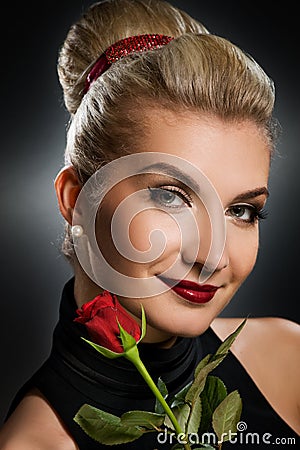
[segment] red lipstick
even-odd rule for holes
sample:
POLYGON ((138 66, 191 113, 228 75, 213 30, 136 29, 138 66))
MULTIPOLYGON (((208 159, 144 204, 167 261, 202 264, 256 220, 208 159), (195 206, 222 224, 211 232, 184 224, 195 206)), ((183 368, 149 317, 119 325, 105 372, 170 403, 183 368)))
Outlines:
POLYGON ((215 286, 207 284, 205 285, 201 285, 192 281, 184 280, 179 281, 160 277, 162 281, 163 281, 178 295, 188 301, 192 303, 199 304, 203 304, 209 302, 214 296, 216 292, 219 288, 215 286))

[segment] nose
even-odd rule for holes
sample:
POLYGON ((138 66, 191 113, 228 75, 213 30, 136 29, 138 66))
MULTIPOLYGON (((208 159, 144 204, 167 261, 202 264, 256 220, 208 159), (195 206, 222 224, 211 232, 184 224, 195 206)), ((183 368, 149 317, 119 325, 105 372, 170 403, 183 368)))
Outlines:
POLYGON ((229 264, 229 257, 226 242, 223 246, 213 252, 211 251, 207 251, 207 247, 206 243, 200 243, 198 251, 195 258, 195 253, 194 249, 191 253, 191 248, 195 248, 195 242, 191 247, 183 249, 182 256, 183 260, 189 265, 198 263, 202 267, 202 271, 211 273, 215 271, 219 271, 225 269, 229 264))
POLYGON ((206 279, 214 273, 222 270, 229 266, 229 258, 227 248, 225 243, 224 247, 218 251, 214 254, 210 253, 205 261, 201 256, 196 259, 195 263, 198 263, 201 267, 201 277, 206 279))
POLYGON ((225 220, 220 221, 220 218, 212 224, 211 218, 201 215, 201 218, 197 220, 198 228, 198 236, 195 236, 195 233, 190 233, 188 237, 185 241, 185 246, 182 250, 182 258, 184 262, 190 265, 196 264, 200 266, 201 270, 201 278, 208 278, 213 272, 225 269, 229 264, 229 255, 226 234, 226 224, 225 220))
POLYGON ((215 269, 217 271, 219 271, 225 269, 229 264, 229 257, 227 249, 226 242, 225 243, 224 248, 218 263, 215 269))

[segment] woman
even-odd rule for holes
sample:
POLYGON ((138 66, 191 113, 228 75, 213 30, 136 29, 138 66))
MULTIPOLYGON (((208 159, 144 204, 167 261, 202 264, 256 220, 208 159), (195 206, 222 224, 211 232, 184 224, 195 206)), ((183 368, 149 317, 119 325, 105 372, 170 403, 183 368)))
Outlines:
MULTIPOLYGON (((141 303, 147 316, 147 333, 140 348, 144 361, 156 378, 162 374, 171 392, 175 393, 190 380, 197 362, 207 353, 211 352, 240 324, 241 319, 217 318, 254 267, 258 246, 258 225, 268 194, 269 167, 276 134, 272 117, 274 94, 272 83, 256 63, 228 41, 209 34, 205 27, 184 13, 161 1, 116 0, 93 5, 70 30, 60 54, 58 69, 67 107, 72 117, 66 149, 66 165, 57 176, 55 184, 60 210, 67 223, 64 251, 74 268, 74 278, 67 283, 63 293, 60 322, 55 332, 53 352, 50 358, 19 393, 0 435, 1 449, 84 449, 103 448, 87 437, 73 420, 76 411, 85 401, 117 415, 130 409, 153 409, 153 401, 142 379, 122 360, 111 364, 89 350, 79 337, 85 332, 75 322, 76 310, 109 288, 129 314, 139 322, 141 303), (89 210, 84 214, 85 201, 79 201, 85 185, 89 187, 95 173, 100 174, 100 192, 96 191, 95 239, 104 258, 101 264, 88 230, 89 210), (210 248, 217 235, 221 237, 212 253, 210 248), (133 247, 127 245, 127 234, 133 247), (111 267, 105 272, 105 261, 111 267)), ((230 390, 239 389, 244 404, 242 418, 250 431, 260 436, 259 446, 274 442, 276 438, 297 437, 300 431, 299 403, 299 326, 291 322, 276 318, 256 319, 250 318, 232 347, 232 354, 216 370, 230 390), (264 433, 270 433, 269 443, 261 440, 264 433)), ((119 448, 171 448, 161 444, 151 435, 119 448)))

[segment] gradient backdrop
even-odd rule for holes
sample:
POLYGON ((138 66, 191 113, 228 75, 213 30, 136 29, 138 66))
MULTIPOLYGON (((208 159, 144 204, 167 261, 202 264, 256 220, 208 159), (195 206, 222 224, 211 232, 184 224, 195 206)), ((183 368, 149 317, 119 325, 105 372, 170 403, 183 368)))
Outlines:
MULTIPOLYGON (((14 393, 47 356, 50 348, 52 331, 56 323, 61 289, 72 273, 59 250, 63 224, 58 210, 52 182, 62 165, 68 116, 65 111, 56 73, 57 52, 71 24, 91 2, 82 0, 39 2, 12 2, 1 8, 2 23, 1 58, 3 66, 1 70, 1 213, 1 316, 0 339, 1 364, 0 379, 0 419, 4 416, 14 393)), ((260 252, 256 268, 223 315, 244 316, 280 316, 299 322, 299 272, 298 268, 299 242, 299 134, 299 59, 297 14, 289 1, 274 7, 272 2, 170 0, 173 4, 186 10, 204 23, 211 32, 228 38, 254 56, 273 79, 277 88, 276 115, 284 128, 279 147, 280 154, 273 163, 271 178, 271 196, 268 203, 269 216, 262 226, 260 252)))

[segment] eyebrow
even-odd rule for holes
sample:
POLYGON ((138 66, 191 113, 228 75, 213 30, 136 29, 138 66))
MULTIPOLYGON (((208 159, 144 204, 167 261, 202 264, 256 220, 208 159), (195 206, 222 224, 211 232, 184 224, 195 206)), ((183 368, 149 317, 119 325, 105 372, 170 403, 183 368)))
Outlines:
POLYGON ((245 192, 240 194, 233 199, 232 202, 248 200, 255 198, 259 196, 264 195, 267 197, 269 197, 269 192, 267 188, 265 187, 260 187, 252 190, 245 191, 245 192))
MULTIPOLYGON (((157 171, 161 172, 166 175, 181 181, 188 186, 194 191, 197 192, 199 188, 199 186, 192 177, 184 173, 179 169, 177 167, 167 163, 160 162, 144 167, 140 173, 151 173, 157 171)), ((269 190, 264 186, 249 190, 248 190, 240 194, 233 198, 232 202, 243 201, 252 199, 262 195, 269 197, 269 190)))
POLYGON ((144 173, 145 172, 157 174, 155 171, 156 170, 163 173, 162 174, 166 175, 180 181, 189 187, 194 191, 196 192, 199 190, 199 186, 192 177, 184 173, 179 169, 177 167, 167 163, 165 163, 159 162, 161 163, 156 163, 145 167, 142 169, 140 173, 144 173))

